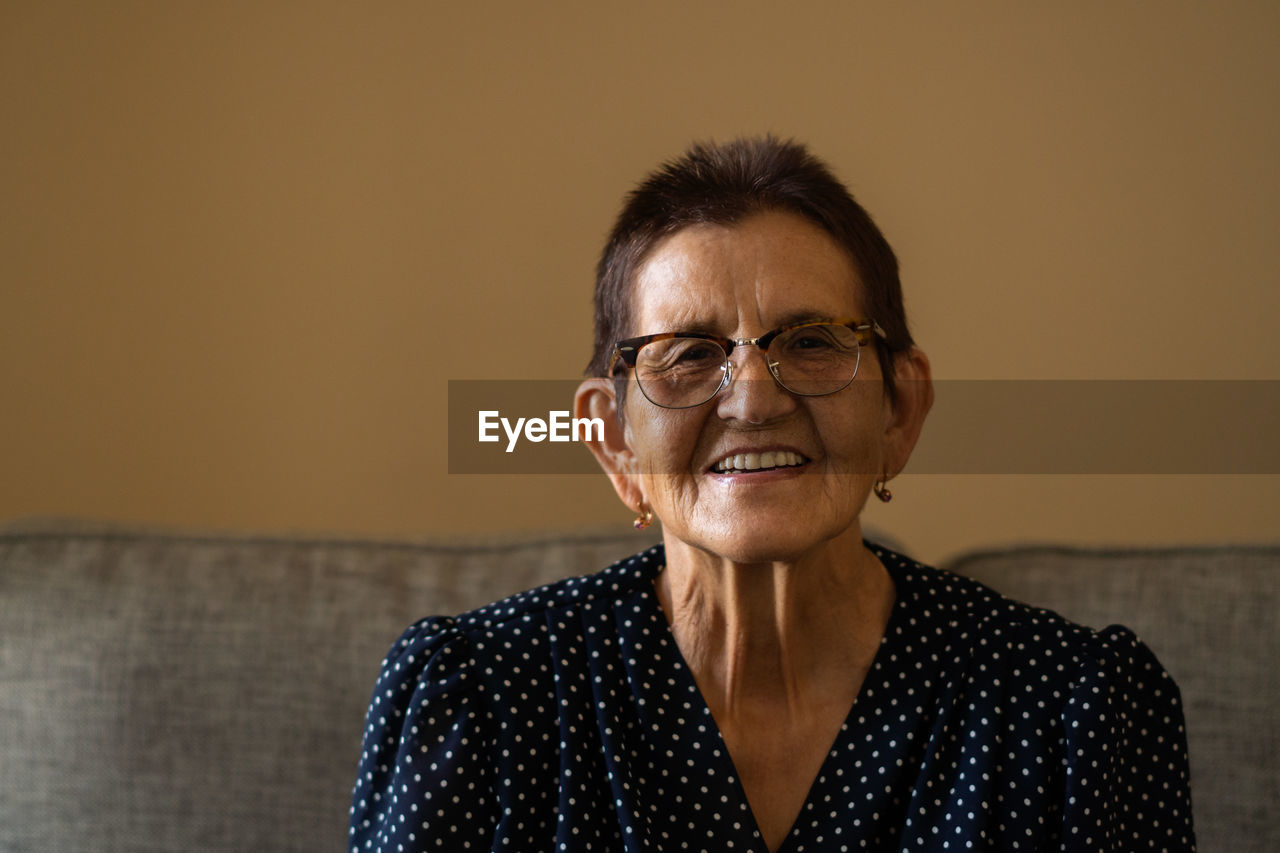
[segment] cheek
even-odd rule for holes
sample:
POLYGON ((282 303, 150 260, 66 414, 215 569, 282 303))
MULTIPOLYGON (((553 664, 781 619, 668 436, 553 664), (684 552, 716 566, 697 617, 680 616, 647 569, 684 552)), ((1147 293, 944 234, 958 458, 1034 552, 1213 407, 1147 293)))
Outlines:
POLYGON ((691 410, 664 410, 642 400, 640 405, 627 406, 626 439, 633 454, 633 469, 645 498, 664 525, 693 517, 699 508, 697 476, 692 475, 698 441, 704 420, 691 410))
POLYGON ((885 412, 872 395, 860 394, 852 405, 824 413, 817 425, 818 435, 827 454, 829 473, 856 479, 878 476, 884 457, 884 424, 885 412))
POLYGON ((639 405, 628 401, 624 429, 625 439, 635 459, 636 473, 657 476, 687 473, 696 447, 702 420, 694 416, 690 410, 665 410, 643 401, 639 405))

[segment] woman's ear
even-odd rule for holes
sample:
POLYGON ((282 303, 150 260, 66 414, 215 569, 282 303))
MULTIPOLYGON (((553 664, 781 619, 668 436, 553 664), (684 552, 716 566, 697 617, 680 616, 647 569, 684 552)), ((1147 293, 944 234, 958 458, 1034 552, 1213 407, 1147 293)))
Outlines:
POLYGON ((629 509, 636 511, 644 499, 635 470, 635 457, 626 441, 626 431, 619 410, 619 403, 613 381, 601 378, 583 380, 575 393, 574 418, 600 418, 604 423, 603 438, 599 440, 592 438, 590 429, 585 442, 612 483, 618 496, 629 509))
POLYGON ((904 469, 921 433, 924 421, 933 403, 934 393, 929 360, 922 350, 914 346, 895 359, 895 398, 887 408, 884 438, 884 474, 889 478, 896 476, 904 469))

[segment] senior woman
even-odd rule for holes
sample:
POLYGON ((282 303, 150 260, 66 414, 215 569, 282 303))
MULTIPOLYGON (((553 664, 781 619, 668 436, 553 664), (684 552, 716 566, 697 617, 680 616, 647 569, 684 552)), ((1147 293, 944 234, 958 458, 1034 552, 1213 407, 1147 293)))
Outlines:
POLYGON ((1186 748, 1177 689, 1150 652, 1123 627, 1094 632, 864 541, 859 518, 870 493, 889 501, 888 482, 904 468, 932 401, 929 362, 909 337, 894 254, 872 220, 824 166, 799 145, 766 138, 694 147, 653 174, 628 199, 598 265, 594 357, 576 400, 577 415, 604 418, 607 430, 591 448, 639 526, 660 522, 663 544, 590 577, 565 580, 454 618, 430 618, 410 628, 389 652, 371 704, 351 817, 351 850, 637 851, 1076 850, 1193 850, 1186 748))

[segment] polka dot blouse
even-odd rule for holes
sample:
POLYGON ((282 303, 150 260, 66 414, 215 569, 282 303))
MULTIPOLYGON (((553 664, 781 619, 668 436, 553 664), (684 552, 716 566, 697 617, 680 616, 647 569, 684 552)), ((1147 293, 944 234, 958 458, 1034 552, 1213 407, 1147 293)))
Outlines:
MULTIPOLYGON (((350 851, 738 851, 767 852, 715 722, 678 650, 652 587, 664 559, 660 546, 589 577, 564 580, 454 618, 430 618, 410 627, 387 655, 369 710, 350 823, 350 851)), ((1017 850, 1118 851, 1194 849, 1183 717, 1177 688, 1149 650, 1122 626, 1094 632, 1045 611, 1011 602, 978 583, 930 568, 872 546, 892 576, 898 594, 881 647, 780 851, 878 851, 1017 850)))

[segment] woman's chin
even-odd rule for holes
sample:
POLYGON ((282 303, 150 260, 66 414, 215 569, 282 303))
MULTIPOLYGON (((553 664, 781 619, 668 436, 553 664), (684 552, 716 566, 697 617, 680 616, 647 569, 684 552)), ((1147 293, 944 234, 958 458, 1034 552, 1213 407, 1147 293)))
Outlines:
POLYGON ((817 555, 850 532, 856 540, 860 534, 857 524, 818 523, 819 519, 811 519, 812 523, 800 525, 775 520, 744 517, 699 530, 676 531, 664 525, 664 533, 670 550, 672 539, 723 560, 743 564, 766 563, 799 563, 817 555))

